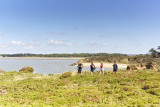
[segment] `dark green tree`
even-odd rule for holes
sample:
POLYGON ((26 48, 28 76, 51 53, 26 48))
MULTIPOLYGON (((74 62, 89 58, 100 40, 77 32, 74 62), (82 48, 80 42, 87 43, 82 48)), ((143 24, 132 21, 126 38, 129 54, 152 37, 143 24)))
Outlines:
MULTIPOLYGON (((157 51, 158 56, 160 57, 160 51, 157 51)), ((158 46, 157 50, 160 50, 160 46, 158 46)))
POLYGON ((160 46, 159 45, 157 49, 160 50, 160 46))
POLYGON ((153 48, 152 47, 149 51, 149 53, 153 56, 151 57, 156 57, 157 55, 157 51, 153 48))

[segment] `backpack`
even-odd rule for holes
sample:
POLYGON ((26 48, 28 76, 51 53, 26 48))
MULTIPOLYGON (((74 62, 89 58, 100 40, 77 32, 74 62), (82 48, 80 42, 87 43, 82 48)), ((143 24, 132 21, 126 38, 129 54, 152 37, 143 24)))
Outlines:
POLYGON ((95 65, 94 67, 94 71, 96 69, 95 65))

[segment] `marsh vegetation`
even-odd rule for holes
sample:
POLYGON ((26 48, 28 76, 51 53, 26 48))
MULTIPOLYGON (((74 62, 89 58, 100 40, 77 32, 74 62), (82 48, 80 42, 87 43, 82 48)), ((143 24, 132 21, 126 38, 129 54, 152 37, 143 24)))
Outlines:
POLYGON ((93 74, 95 75, 89 75, 89 72, 83 72, 82 75, 79 75, 74 72, 67 72, 63 74, 51 74, 47 76, 46 75, 29 73, 17 72, 16 71, 12 72, 6 72, 0 73, 0 106, 40 106, 98 106, 104 107, 108 106, 112 107, 129 106, 140 106, 138 107, 151 106, 156 107, 160 106, 160 72, 153 70, 144 70, 142 71, 136 70, 134 71, 120 71, 115 74, 109 71, 105 71, 104 75, 100 75, 98 71, 93 74))

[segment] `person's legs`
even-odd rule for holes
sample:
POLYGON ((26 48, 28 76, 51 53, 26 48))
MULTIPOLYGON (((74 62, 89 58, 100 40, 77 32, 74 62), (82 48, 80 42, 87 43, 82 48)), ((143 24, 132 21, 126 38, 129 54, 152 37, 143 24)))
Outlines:
POLYGON ((78 74, 81 74, 82 69, 78 69, 78 74))
POLYGON ((103 74, 103 70, 100 70, 100 74, 103 74))
POLYGON ((92 75, 92 71, 90 71, 90 75, 92 75))
POLYGON ((102 74, 102 70, 100 68, 100 74, 102 74))
POLYGON ((113 70, 112 74, 115 72, 114 69, 113 70))
POLYGON ((92 76, 93 74, 93 70, 94 72, 93 68, 90 73, 91 73, 92 76))
POLYGON ((102 68, 100 71, 100 74, 104 74, 104 70, 102 68))
POLYGON ((93 69, 92 74, 93 75, 95 69, 93 69))
POLYGON ((104 68, 102 71, 102 74, 104 74, 104 68))
POLYGON ((104 71, 102 71, 102 74, 104 74, 104 71))
POLYGON ((118 70, 113 70, 113 73, 116 73, 117 71, 118 70))

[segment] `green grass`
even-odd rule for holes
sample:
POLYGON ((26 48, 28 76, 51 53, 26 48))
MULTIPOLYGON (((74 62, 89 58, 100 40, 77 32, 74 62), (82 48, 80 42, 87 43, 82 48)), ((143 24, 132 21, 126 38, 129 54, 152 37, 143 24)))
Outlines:
POLYGON ((124 107, 128 106, 131 107, 160 107, 160 72, 148 70, 145 71, 120 71, 113 75, 112 72, 107 72, 106 71, 104 75, 100 75, 99 72, 95 72, 94 75, 89 75, 89 72, 83 72, 82 75, 78 75, 70 76, 63 78, 62 79, 62 75, 58 74, 46 76, 45 75, 28 73, 11 72, 1 73, 0 76, 0 106, 11 106, 15 107, 22 106, 32 107, 33 106, 40 107, 45 106, 49 107, 58 106, 67 107, 65 106, 74 107, 84 106, 87 107, 124 107))

